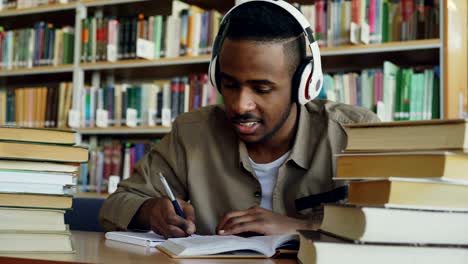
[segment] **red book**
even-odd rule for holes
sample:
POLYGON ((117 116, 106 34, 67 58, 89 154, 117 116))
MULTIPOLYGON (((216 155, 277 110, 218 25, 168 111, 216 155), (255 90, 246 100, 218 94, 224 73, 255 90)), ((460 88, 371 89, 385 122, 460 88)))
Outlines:
POLYGON ((120 144, 113 144, 112 150, 111 169, 111 175, 122 176, 121 172, 122 158, 122 148, 120 144))
POLYGON ((351 4, 352 14, 352 22, 357 23, 355 24, 360 25, 360 0, 352 0, 351 4))
POLYGON ((103 179, 107 180, 111 174, 112 162, 112 154, 113 156, 112 149, 112 145, 106 144, 103 148, 104 155, 103 170, 103 179))

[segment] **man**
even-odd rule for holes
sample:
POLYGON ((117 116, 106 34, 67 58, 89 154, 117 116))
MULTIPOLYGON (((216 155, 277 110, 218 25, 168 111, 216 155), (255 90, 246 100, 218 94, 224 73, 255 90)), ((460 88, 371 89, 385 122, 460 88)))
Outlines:
POLYGON ((102 225, 109 230, 134 228, 152 230, 167 237, 180 237, 195 233, 228 235, 249 232, 264 234, 291 233, 298 229, 316 229, 320 224, 322 213, 320 203, 337 201, 345 198, 345 192, 332 179, 334 171, 333 154, 340 152, 346 147, 346 134, 341 124, 347 123, 379 121, 371 111, 351 106, 316 100, 300 106, 294 96, 293 76, 305 54, 305 42, 302 29, 294 17, 275 5, 263 2, 253 2, 241 5, 229 14, 229 24, 223 33, 223 41, 218 56, 218 87, 223 97, 224 106, 212 106, 182 115, 174 122, 172 131, 139 162, 132 177, 120 183, 118 190, 107 199, 102 209, 100 217, 102 225), (166 195, 158 175, 161 171, 165 176, 179 201, 186 218, 178 216, 166 195))

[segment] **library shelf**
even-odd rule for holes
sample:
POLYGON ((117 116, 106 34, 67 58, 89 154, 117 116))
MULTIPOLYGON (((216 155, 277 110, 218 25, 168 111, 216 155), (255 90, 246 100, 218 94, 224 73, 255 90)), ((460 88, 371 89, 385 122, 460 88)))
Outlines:
POLYGON ((69 72, 73 72, 73 65, 61 65, 59 66, 40 66, 29 68, 20 68, 9 70, 0 70, 0 77, 16 76, 21 75, 30 75, 47 74, 64 73, 69 72))
POLYGON ((210 60, 210 55, 202 55, 200 56, 186 57, 164 58, 152 60, 140 59, 125 60, 121 60, 114 62, 107 62, 85 63, 81 63, 80 66, 84 71, 91 70, 99 70, 122 69, 134 68, 163 66, 182 65, 202 63, 208 63, 210 60))
POLYGON ((44 5, 36 7, 27 8, 13 9, 9 9, 0 11, 0 18, 3 17, 9 17, 23 15, 28 15, 42 13, 49 13, 61 11, 71 10, 76 8, 77 4, 77 2, 70 2, 72 3, 59 4, 61 3, 54 4, 44 5))
POLYGON ((171 127, 159 126, 147 126, 129 127, 123 126, 121 127, 97 128, 81 128, 75 130, 81 135, 122 135, 129 134, 133 135, 144 134, 165 134, 171 131, 171 127))
MULTIPOLYGON (((337 47, 325 47, 321 48, 321 56, 335 56, 357 54, 367 54, 415 50, 437 49, 441 47, 441 43, 440 39, 429 39, 425 40, 403 41, 379 44, 359 45, 348 45, 337 47)), ((154 67, 158 67, 177 65, 182 65, 202 63, 209 63, 210 59, 210 55, 199 55, 201 56, 186 57, 164 58, 152 60, 139 59, 127 60, 121 60, 114 62, 81 63, 80 66, 84 71, 99 70, 126 69, 131 68, 154 67)))
POLYGON ((368 54, 379 53, 392 52, 413 50, 417 50, 438 49, 442 46, 441 39, 425 39, 424 40, 402 41, 392 42, 377 44, 348 45, 335 47, 325 47, 321 48, 321 56, 335 56, 357 54, 368 54))
POLYGON ((84 5, 85 7, 102 6, 109 5, 128 4, 142 2, 146 2, 151 0, 82 0, 80 3, 84 5))

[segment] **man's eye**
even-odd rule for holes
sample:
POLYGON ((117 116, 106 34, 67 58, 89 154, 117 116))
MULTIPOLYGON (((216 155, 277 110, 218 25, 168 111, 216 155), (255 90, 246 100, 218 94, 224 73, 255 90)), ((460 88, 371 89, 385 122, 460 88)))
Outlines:
POLYGON ((253 87, 256 92, 259 93, 267 93, 271 92, 272 88, 271 90, 271 87, 263 86, 257 86, 253 87))

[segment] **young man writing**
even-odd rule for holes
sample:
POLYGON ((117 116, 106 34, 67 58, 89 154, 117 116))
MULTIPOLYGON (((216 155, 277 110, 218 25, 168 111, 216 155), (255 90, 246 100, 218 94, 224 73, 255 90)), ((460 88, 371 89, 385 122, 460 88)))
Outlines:
POLYGON ((231 12, 219 35, 221 45, 217 51, 216 84, 223 97, 224 106, 210 106, 181 116, 174 122, 172 131, 139 162, 132 177, 120 183, 118 190, 108 198, 102 209, 100 217, 102 225, 109 230, 134 228, 151 229, 167 237, 178 237, 193 234, 237 234, 248 232, 264 234, 291 233, 298 229, 313 229, 319 226, 322 213, 320 203, 337 201, 345 198, 345 190, 332 181, 334 170, 333 154, 343 151, 346 145, 346 135, 342 125, 346 123, 379 121, 375 114, 361 108, 317 100, 301 105, 298 99, 298 82, 293 80, 299 66, 306 56, 304 30, 295 17, 276 5, 263 1, 254 1, 241 5, 231 12), (177 215, 170 200, 166 198, 164 188, 158 173, 163 173, 177 198, 186 218, 177 215))

